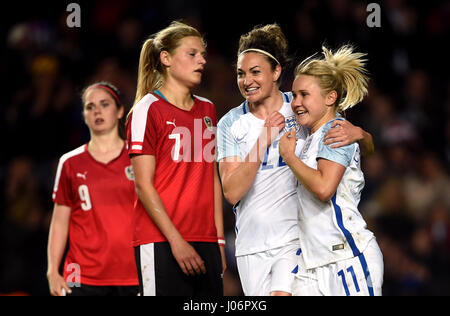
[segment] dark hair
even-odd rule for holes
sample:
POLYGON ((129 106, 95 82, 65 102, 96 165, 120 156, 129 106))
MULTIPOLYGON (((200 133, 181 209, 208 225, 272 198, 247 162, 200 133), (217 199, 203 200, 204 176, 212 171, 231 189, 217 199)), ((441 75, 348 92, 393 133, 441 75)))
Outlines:
POLYGON ((101 82, 96 82, 86 87, 82 90, 81 97, 84 105, 84 98, 87 91, 92 88, 101 88, 107 92, 114 100, 116 104, 116 107, 119 108, 123 106, 122 102, 121 101, 121 96, 120 92, 118 88, 112 84, 106 81, 99 81, 101 82))
MULTIPOLYGON (((266 51, 275 57, 283 68, 286 66, 290 59, 287 54, 288 50, 288 44, 286 38, 278 24, 269 24, 263 26, 259 25, 254 27, 254 29, 247 33, 241 36, 239 41, 238 56, 244 51, 251 48, 266 51)), ((277 62, 271 58, 267 57, 272 66, 272 70, 276 68, 277 62)))

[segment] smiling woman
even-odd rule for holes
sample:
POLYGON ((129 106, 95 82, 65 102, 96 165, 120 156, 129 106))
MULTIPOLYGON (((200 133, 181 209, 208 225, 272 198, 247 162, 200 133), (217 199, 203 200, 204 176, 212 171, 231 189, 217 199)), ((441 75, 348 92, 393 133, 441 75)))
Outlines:
MULTIPOLYGON (((248 295, 292 295, 293 276, 291 272, 296 268, 299 252, 299 233, 297 209, 296 188, 297 180, 279 153, 279 142, 283 131, 294 131, 295 153, 300 152, 310 130, 298 124, 291 106, 292 93, 279 91, 281 74, 288 60, 287 53, 287 42, 279 26, 274 24, 254 28, 240 38, 237 60, 237 83, 240 91, 245 100, 242 104, 228 112, 218 123, 218 163, 225 197, 234 207, 236 218, 236 253, 238 269, 244 293, 248 295)), ((359 128, 350 124, 349 129, 343 132, 346 136, 358 134, 359 128)), ((355 142, 359 137, 349 136, 350 142, 355 142)))
POLYGON ((353 46, 343 46, 334 52, 322 47, 324 58, 311 57, 303 61, 296 69, 292 90, 294 95, 292 105, 299 123, 310 128, 312 133, 300 155, 295 153, 296 145, 295 139, 287 133, 280 139, 279 150, 281 155, 298 180, 297 195, 299 203, 299 217, 301 253, 296 277, 297 295, 330 295, 335 296, 348 295, 381 295, 384 271, 382 254, 373 233, 366 228, 367 224, 358 209, 359 200, 365 182, 360 163, 360 152, 358 144, 351 144, 337 149, 324 145, 323 138, 334 123, 340 124, 345 121, 337 113, 358 104, 367 94, 368 77, 365 67, 365 54, 354 52, 353 46))
MULTIPOLYGON (((266 107, 258 107, 258 105, 268 97, 275 96, 279 99, 279 86, 281 82, 281 71, 288 61, 287 52, 287 41, 279 26, 275 24, 270 24, 253 30, 241 37, 239 42, 237 72, 238 86, 243 96, 247 99, 249 103, 254 105, 252 109, 256 112, 266 107), (267 80, 267 84, 260 81, 267 80), (276 84, 268 84, 271 82, 276 82, 276 84), (273 91, 266 91, 270 89, 273 91)), ((267 113, 262 115, 264 117, 267 113)))
MULTIPOLYGON (((278 153, 278 143, 281 130, 295 126, 286 122, 295 122, 295 117, 290 106, 291 94, 279 92, 281 72, 287 61, 287 42, 279 26, 273 24, 255 28, 240 38, 237 66, 237 85, 246 102, 228 112, 220 121, 218 128, 218 161, 225 196, 230 203, 235 204, 236 222, 236 254, 239 273, 245 295, 290 295, 293 278, 291 271, 295 268, 299 246, 298 239, 297 210, 295 195, 295 179, 278 153)), ((299 145, 304 141, 307 131, 297 126, 299 145)))

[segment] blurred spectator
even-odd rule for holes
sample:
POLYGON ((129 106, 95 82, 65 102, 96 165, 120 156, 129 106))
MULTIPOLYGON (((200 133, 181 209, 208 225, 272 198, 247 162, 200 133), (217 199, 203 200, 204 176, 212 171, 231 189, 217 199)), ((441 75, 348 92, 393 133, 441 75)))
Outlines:
POLYGON ((444 155, 446 163, 446 168, 447 172, 450 172, 450 115, 445 124, 445 128, 444 132, 445 138, 444 151, 444 155))
POLYGON ((411 217, 418 221, 423 221, 428 216, 427 212, 434 204, 438 202, 442 203, 443 207, 450 209, 450 178, 441 162, 434 153, 425 153, 417 160, 418 164, 416 173, 410 173, 405 179, 404 186, 408 207, 411 212, 411 217))
POLYGON ((31 158, 23 156, 15 158, 10 164, 7 171, 3 195, 6 203, 4 220, 0 228, 3 268, 0 272, 0 291, 22 291, 34 295, 45 295, 46 291, 46 281, 42 274, 43 268, 45 271, 45 261, 46 255, 45 242, 48 226, 48 211, 42 207, 46 204, 41 201, 45 196, 40 190, 33 171, 34 167, 31 158))
POLYGON ((405 143, 412 144, 418 141, 418 136, 411 122, 409 122, 399 116, 397 108, 392 98, 387 95, 380 94, 371 98, 370 97, 369 105, 371 113, 369 117, 365 118, 367 121, 368 130, 374 132, 373 136, 383 144, 390 146, 399 143, 405 143))

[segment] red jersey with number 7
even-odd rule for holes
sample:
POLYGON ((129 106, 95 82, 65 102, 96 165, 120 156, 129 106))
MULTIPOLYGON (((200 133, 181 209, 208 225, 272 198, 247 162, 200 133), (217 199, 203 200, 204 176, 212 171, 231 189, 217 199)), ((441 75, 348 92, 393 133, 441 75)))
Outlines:
POLYGON ((69 247, 64 266, 64 279, 68 282, 99 286, 134 286, 138 285, 137 273, 132 242, 133 228, 132 224, 133 202, 135 194, 134 177, 125 144, 120 156, 106 164, 96 161, 87 150, 87 145, 84 145, 62 156, 58 165, 53 195, 53 201, 58 204, 71 207, 71 214, 69 228, 69 247))
MULTIPOLYGON (((194 104, 190 111, 183 110, 171 104, 164 99, 154 94, 148 94, 135 105, 126 125, 127 138, 130 145, 129 150, 129 155, 155 155, 155 163, 154 186, 162 200, 167 213, 177 229, 186 241, 209 242, 217 242, 217 233, 214 218, 214 172, 215 150, 215 136, 217 121, 215 106, 208 100, 197 96, 193 96, 194 104)), ((136 196, 134 219, 135 227, 134 242, 135 246, 167 240, 153 222, 140 201, 136 196)))

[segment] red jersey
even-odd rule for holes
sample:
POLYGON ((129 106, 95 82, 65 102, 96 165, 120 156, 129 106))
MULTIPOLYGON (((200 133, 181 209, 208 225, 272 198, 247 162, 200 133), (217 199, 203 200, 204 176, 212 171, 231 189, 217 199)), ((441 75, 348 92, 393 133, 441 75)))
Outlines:
MULTIPOLYGON (((217 242, 217 233, 214 218, 214 172, 215 150, 215 132, 217 124, 217 119, 215 107, 209 100, 195 96, 193 108, 188 112, 180 109, 154 94, 148 94, 136 104, 126 124, 127 139, 130 145, 129 150, 130 155, 138 154, 153 155, 156 162, 154 178, 154 186, 161 198, 168 215, 177 229, 186 241, 217 242)), ((134 215, 135 227, 134 246, 150 243, 168 241, 150 218, 141 202, 136 198, 134 215)))
POLYGON ((60 157, 53 194, 53 201, 58 204, 71 207, 71 214, 69 230, 69 247, 64 266, 64 279, 70 278, 74 271, 73 264, 78 264, 81 284, 101 286, 138 286, 137 272, 132 244, 133 227, 132 222, 133 203, 135 194, 134 177, 125 145, 121 153, 117 158, 106 164, 99 162, 93 158, 87 149, 86 144, 60 157))

